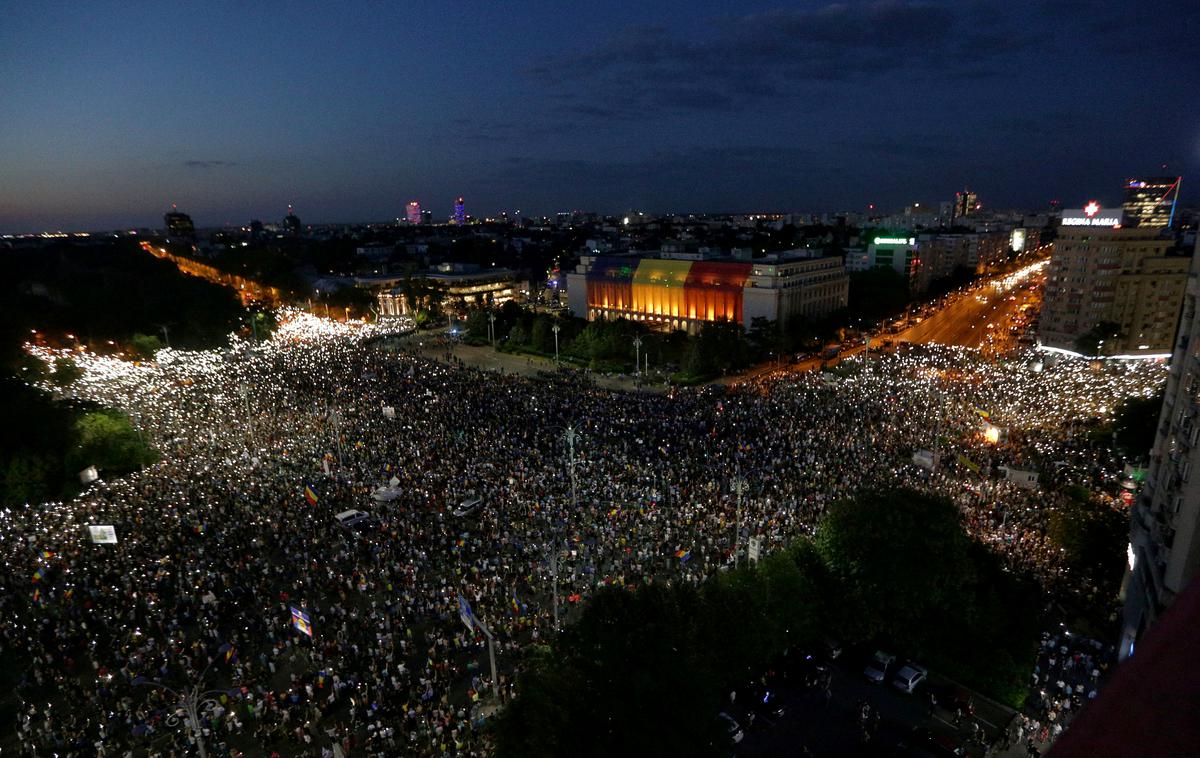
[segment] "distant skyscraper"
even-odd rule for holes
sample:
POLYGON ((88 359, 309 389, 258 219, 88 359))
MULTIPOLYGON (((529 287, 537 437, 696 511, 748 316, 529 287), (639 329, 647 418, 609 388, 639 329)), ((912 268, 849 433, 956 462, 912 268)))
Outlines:
POLYGON ((432 211, 428 210, 422 210, 420 213, 420 223, 423 224, 428 225, 433 223, 433 215, 432 211))
POLYGON ((422 220, 422 212, 419 202, 414 200, 407 203, 406 218, 408 223, 414 225, 420 224, 422 220))
POLYGON ((972 215, 980 206, 978 199, 977 194, 967 189, 961 192, 956 192, 956 196, 953 215, 955 219, 972 215))
POLYGON ((164 222, 166 233, 169 238, 176 238, 190 241, 195 239, 195 229, 194 224, 189 215, 178 211, 176 206, 173 203, 172 210, 164 215, 164 222))
POLYGON ((249 223, 250 238, 253 240, 258 240, 263 237, 264 229, 263 223, 259 220, 255 219, 249 223))
POLYGON ((1182 177, 1151 177, 1143 179, 1132 178, 1126 181, 1124 203, 1125 223, 1132 226, 1147 227, 1171 227, 1173 221, 1182 177))
POLYGON ((293 206, 289 203, 288 210, 288 214, 283 220, 283 226, 286 232, 292 236, 300 236, 301 230, 301 220, 293 213, 293 206))
POLYGON ((465 225, 466 221, 466 217, 463 197, 458 197, 454 205, 454 221, 456 225, 465 225))

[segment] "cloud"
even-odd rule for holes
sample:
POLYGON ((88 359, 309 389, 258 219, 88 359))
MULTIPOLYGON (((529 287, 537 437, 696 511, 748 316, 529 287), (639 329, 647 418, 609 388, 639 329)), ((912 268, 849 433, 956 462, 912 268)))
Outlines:
POLYGON ((659 111, 735 113, 780 101, 811 103, 813 88, 833 88, 856 82, 876 82, 889 74, 930 75, 939 79, 995 76, 993 64, 1030 45, 1029 35, 1009 34, 1010 18, 967 2, 951 4, 929 0, 877 0, 865 3, 833 3, 809 9, 782 9, 716 20, 708 33, 686 37, 664 26, 634 26, 590 48, 538 62, 524 73, 563 98, 562 110, 592 108, 596 118, 622 119, 635 112, 642 119, 659 111))
POLYGON ((186 160, 183 165, 189 168, 203 168, 201 169, 224 167, 231 167, 239 165, 235 162, 220 160, 186 160))

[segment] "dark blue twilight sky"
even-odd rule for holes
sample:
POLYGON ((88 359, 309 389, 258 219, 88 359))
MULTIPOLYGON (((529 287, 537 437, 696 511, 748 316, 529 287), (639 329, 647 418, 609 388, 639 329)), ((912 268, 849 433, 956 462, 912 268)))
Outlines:
POLYGON ((8 1, 0 17, 0 232, 157 225, 172 201, 203 225, 279 219, 290 201, 307 222, 394 218, 414 197, 441 219, 461 193, 470 212, 645 209, 659 211, 837 210, 942 200, 967 183, 990 205, 1036 207, 1051 199, 1117 201, 1124 176, 1158 171, 1161 163, 1200 191, 1199 3, 1194 0, 995 2, 916 0, 775 2, 511 0, 505 3, 365 2, 44 3, 8 1))

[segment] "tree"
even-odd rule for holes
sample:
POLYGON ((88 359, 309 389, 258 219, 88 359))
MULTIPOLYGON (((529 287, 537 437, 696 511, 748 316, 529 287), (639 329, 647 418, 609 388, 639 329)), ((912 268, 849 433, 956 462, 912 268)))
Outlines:
POLYGON ((850 273, 849 280, 848 308, 852 315, 870 320, 878 320, 898 314, 906 307, 910 299, 907 278, 890 268, 877 267, 865 271, 850 273))
POLYGON ((1052 544, 1062 551, 1065 559, 1074 569, 1091 577, 1095 581, 1110 585, 1119 572, 1122 556, 1128 536, 1128 516, 1098 499, 1091 492, 1080 486, 1072 486, 1064 489, 1062 499, 1051 512, 1047 532, 1052 544))
POLYGON ((491 326, 489 318, 491 311, 481 308, 471 309, 466 321, 466 328, 465 341, 472 344, 486 344, 488 340, 491 326))
POLYGON ((1114 424, 1115 444, 1120 451, 1131 459, 1142 461, 1147 459, 1155 439, 1160 412, 1163 404, 1164 394, 1160 392, 1153 396, 1144 398, 1131 397, 1122 402, 1116 411, 1114 424))
POLYGON ((1078 337, 1074 344, 1076 351, 1088 356, 1096 356, 1105 352, 1104 344, 1108 342, 1111 348, 1112 341, 1120 335, 1120 325, 1116 323, 1102 320, 1089 330, 1078 337))
POLYGON ((777 357, 784 348, 784 344, 781 331, 778 322, 760 316, 752 318, 750 328, 747 334, 747 339, 750 350, 755 360, 766 360, 772 357, 777 357))
POLYGON ((59 490, 62 477, 61 467, 57 466, 51 456, 28 452, 23 452, 11 458, 3 472, 3 503, 15 505, 40 502, 59 490))
POLYGON ((972 574, 967 556, 969 541, 961 525, 959 513, 951 501, 907 489, 868 493, 833 504, 820 524, 815 543, 824 563, 842 586, 845 600, 840 621, 848 641, 867 641, 877 635, 919 655, 927 646, 930 619, 942 619, 955 614, 972 574))
POLYGON ((83 376, 83 371, 72 358, 61 356, 54 360, 54 371, 51 377, 51 381, 56 385, 60 387, 67 387, 83 376))
POLYGON ((126 416, 114 410, 100 410, 83 414, 76 423, 77 446, 67 458, 72 470, 81 470, 92 464, 110 475, 119 475, 133 471, 154 461, 157 455, 143 441, 126 416))
POLYGON ((133 355, 138 358, 144 360, 153 360, 156 354, 163 346, 162 342, 154 335, 150 335, 139 333, 135 333, 130 342, 130 349, 133 355))
POLYGON ((533 320, 530 339, 531 347, 535 350, 542 353, 550 353, 554 351, 555 337, 552 329, 555 324, 554 318, 546 314, 538 314, 533 320))

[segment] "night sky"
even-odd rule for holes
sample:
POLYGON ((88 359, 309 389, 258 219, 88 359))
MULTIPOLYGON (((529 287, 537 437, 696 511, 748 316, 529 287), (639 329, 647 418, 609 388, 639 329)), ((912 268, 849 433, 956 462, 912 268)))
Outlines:
POLYGON ((403 214, 404 202, 415 198, 442 220, 460 193, 474 215, 520 210, 528 215, 575 209, 616 213, 635 208, 658 212, 827 211, 943 200, 967 184, 990 206, 1036 208, 1055 197, 1072 206, 1090 198, 1116 203, 1125 176, 1168 172, 1184 176, 1182 202, 1200 199, 1200 2, 929 2, 922 0, 826 3, 592 2, 515 0, 496 4, 412 2, 342 3, 4 3, 0 24, 0 232, 156 226, 173 201, 204 226, 282 218, 290 201, 305 222, 386 220, 403 214))

